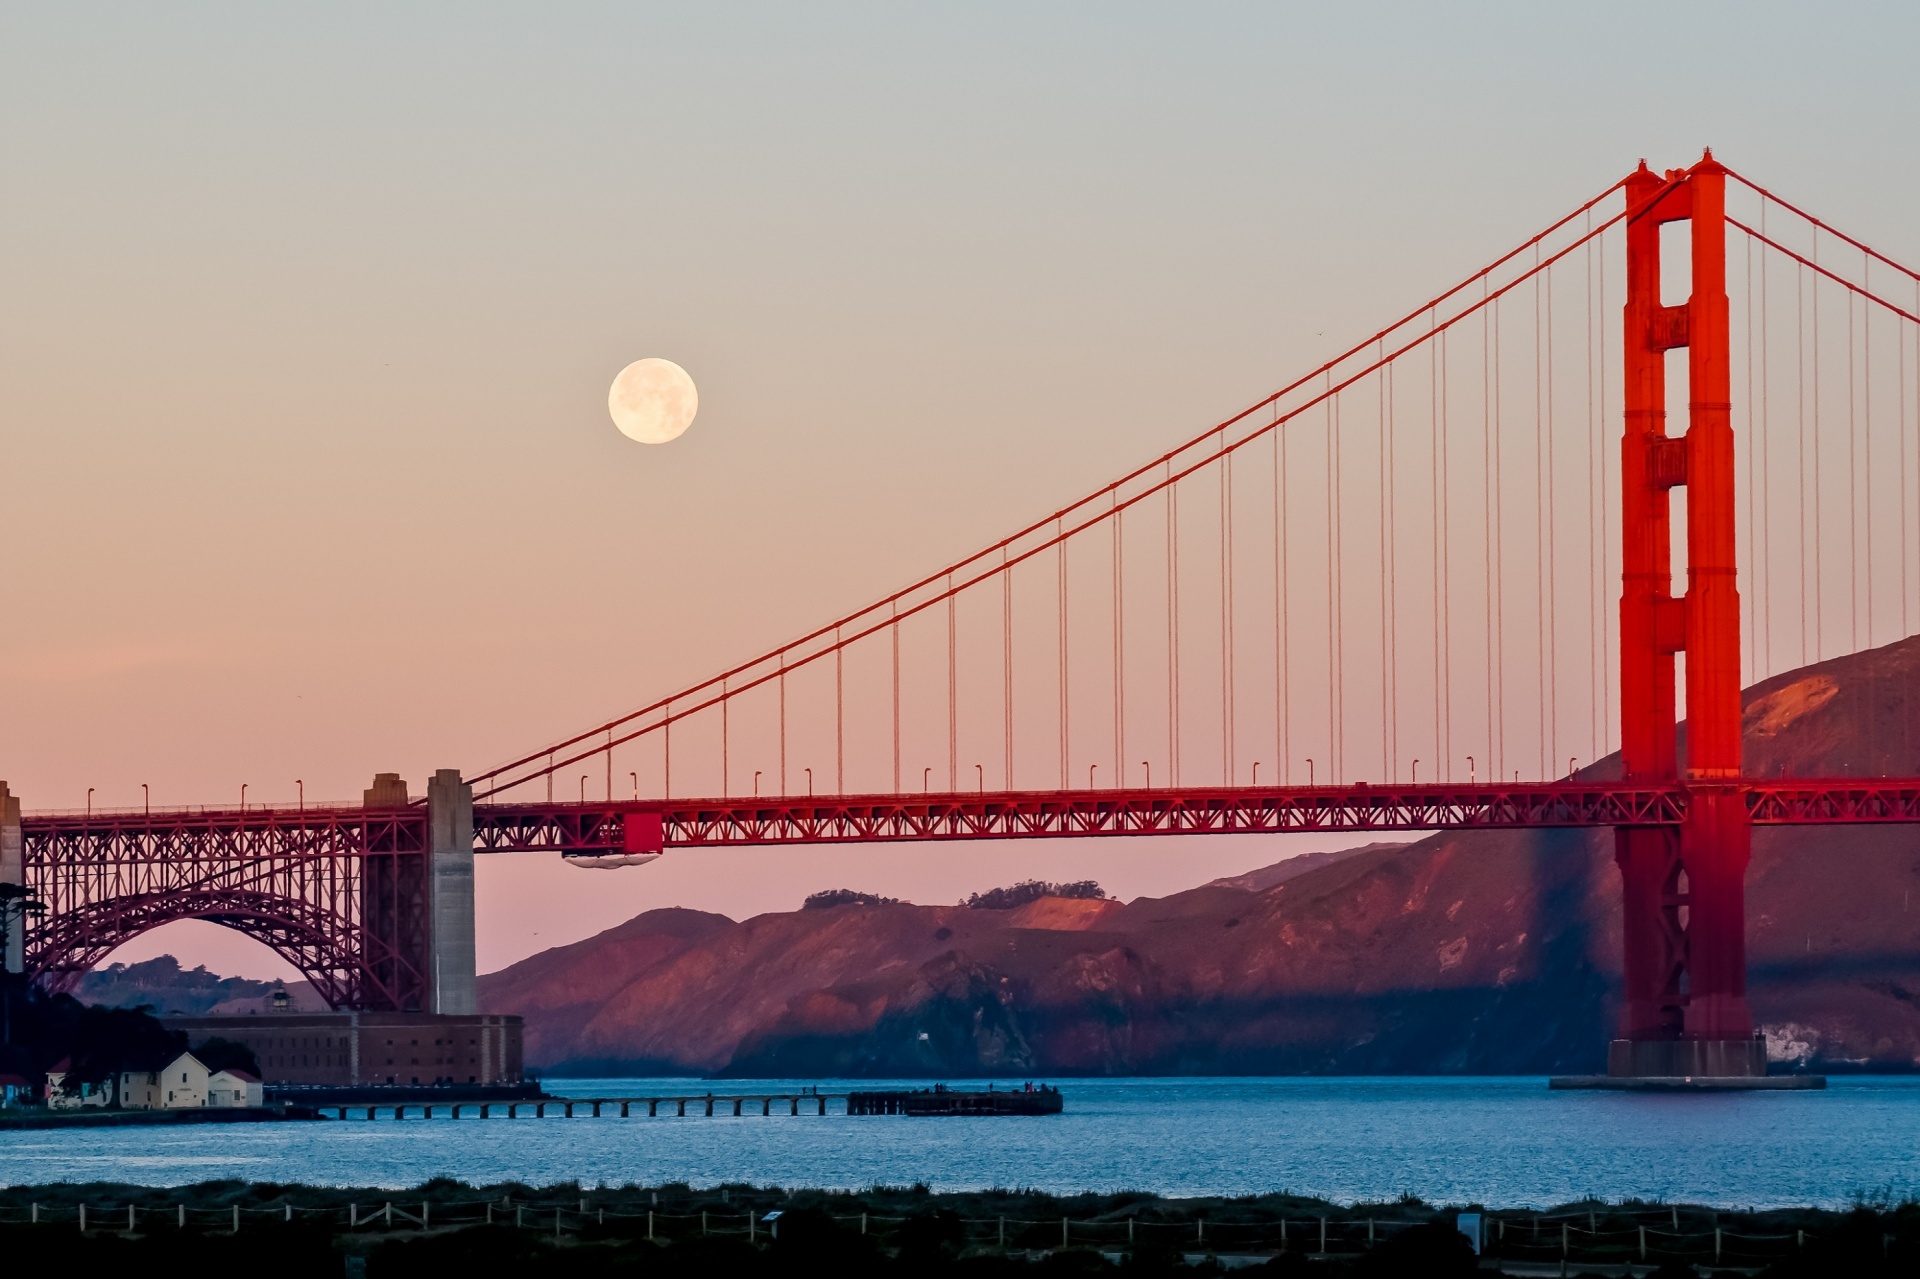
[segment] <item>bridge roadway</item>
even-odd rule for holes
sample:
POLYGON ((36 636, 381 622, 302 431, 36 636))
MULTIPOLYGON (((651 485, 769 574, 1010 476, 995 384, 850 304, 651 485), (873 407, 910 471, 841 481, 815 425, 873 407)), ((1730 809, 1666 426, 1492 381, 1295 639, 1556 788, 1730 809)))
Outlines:
MULTIPOLYGON (((546 851, 579 856, 658 853, 668 848, 1144 835, 1673 826, 1684 820, 1692 793, 1686 784, 1644 785, 1607 781, 1536 783, 1170 788, 476 804, 473 809, 474 850, 483 853, 546 851)), ((342 805, 28 813, 21 828, 27 847, 70 866, 129 857, 324 857, 423 848, 427 815, 423 802, 395 808, 342 805)), ((1726 784, 1742 793, 1755 825, 1920 823, 1920 777, 1747 780, 1726 784)))

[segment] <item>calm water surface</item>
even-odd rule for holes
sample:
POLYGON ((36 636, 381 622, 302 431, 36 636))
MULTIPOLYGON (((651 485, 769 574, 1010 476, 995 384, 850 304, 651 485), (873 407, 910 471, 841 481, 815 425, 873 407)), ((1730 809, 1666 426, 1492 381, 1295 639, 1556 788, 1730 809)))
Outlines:
MULTIPOLYGON (((673 1181, 851 1188, 922 1181, 939 1190, 1024 1186, 1057 1192, 1134 1189, 1178 1196, 1290 1191, 1348 1202, 1413 1194, 1434 1202, 1538 1207, 1588 1196, 1664 1198, 1729 1206, 1845 1205, 1860 1197, 1920 1196, 1920 1077, 1835 1079, 1827 1092, 1696 1096, 1548 1092, 1543 1078, 1185 1079, 1069 1080, 1066 1115, 1046 1118, 924 1119, 816 1116, 393 1121, 0 1133, 0 1179, 9 1184, 92 1180, 171 1185, 221 1178, 401 1188, 441 1175, 476 1182, 651 1184, 673 1181)), ((797 1083, 622 1079, 549 1081, 550 1092, 574 1096, 799 1090, 797 1083)))

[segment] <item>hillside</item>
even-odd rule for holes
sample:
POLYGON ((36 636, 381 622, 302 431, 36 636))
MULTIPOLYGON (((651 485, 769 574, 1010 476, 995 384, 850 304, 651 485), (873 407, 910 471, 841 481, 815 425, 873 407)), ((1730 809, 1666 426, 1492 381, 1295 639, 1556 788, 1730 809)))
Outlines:
MULTIPOLYGON (((481 978, 482 1007, 528 1017, 528 1060, 551 1071, 664 1070, 744 1075, 905 1074, 1532 1072, 1600 1069, 1616 1012, 1619 913, 1609 831, 1454 832, 1277 866, 1159 899, 1112 903, 1046 899, 1011 912, 917 905, 844 906, 735 921, 688 911, 652 911, 604 934, 481 978)), ((1776 1058, 1829 1068, 1911 1069, 1920 1065, 1920 920, 1911 905, 1920 870, 1920 832, 1903 827, 1759 830, 1748 887, 1752 1000, 1776 1058)), ((1748 768, 1758 775, 1920 773, 1919 639, 1769 679, 1746 693, 1748 768)), ((1618 770, 1611 758, 1585 771, 1594 777, 1618 770)))

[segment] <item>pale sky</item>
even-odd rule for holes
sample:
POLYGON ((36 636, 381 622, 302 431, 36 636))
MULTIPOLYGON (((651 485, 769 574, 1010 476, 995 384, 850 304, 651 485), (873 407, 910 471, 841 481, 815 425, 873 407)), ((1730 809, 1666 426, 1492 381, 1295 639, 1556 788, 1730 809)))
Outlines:
MULTIPOLYGON (((0 771, 30 809, 114 804, 212 802, 357 796, 374 772, 485 767, 752 654, 997 537, 1248 403, 1489 258, 1647 158, 1658 168, 1691 162, 1701 146, 1903 260, 1920 260, 1920 108, 1911 90, 1920 19, 1911 5, 1429 5, 507 6, 8 5, 0 14, 0 771), (700 385, 700 419, 671 446, 635 446, 607 421, 606 386, 623 364, 650 354, 681 363, 700 385)), ((1298 850, 1235 840, 682 855, 641 871, 593 877, 531 857, 481 870, 483 969, 670 903, 750 915, 841 884, 938 901, 1020 877, 1097 878, 1124 896, 1165 892, 1298 850)), ((251 973, 282 971, 264 950, 206 927, 162 930, 128 948, 251 973)))

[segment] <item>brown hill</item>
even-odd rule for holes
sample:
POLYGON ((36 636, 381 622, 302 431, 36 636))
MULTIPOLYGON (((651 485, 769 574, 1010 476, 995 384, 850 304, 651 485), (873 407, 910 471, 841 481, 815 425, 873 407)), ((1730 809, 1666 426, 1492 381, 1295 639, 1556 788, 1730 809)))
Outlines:
MULTIPOLYGON (((688 911, 653 911, 596 938, 538 956, 481 980, 483 1007, 527 1015, 529 1060, 560 1072, 644 1069, 744 1075, 894 1074, 1537 1072, 1599 1069, 1616 1012, 1619 911, 1610 832, 1447 832, 1410 845, 1372 845, 1283 876, 1290 863, 1170 896, 1125 904, 1044 899, 1014 912, 903 905, 849 906, 732 921, 688 911)), ((1776 1057, 1828 1068, 1912 1069, 1920 1065, 1920 917, 1911 908, 1920 869, 1920 832, 1905 827, 1770 828, 1757 832, 1748 892, 1752 1001, 1776 1057)), ((1767 680, 1746 693, 1748 768, 1758 775, 1920 774, 1919 638, 1767 680)), ((1586 771, 1595 776, 1618 770, 1611 758, 1586 771)))

